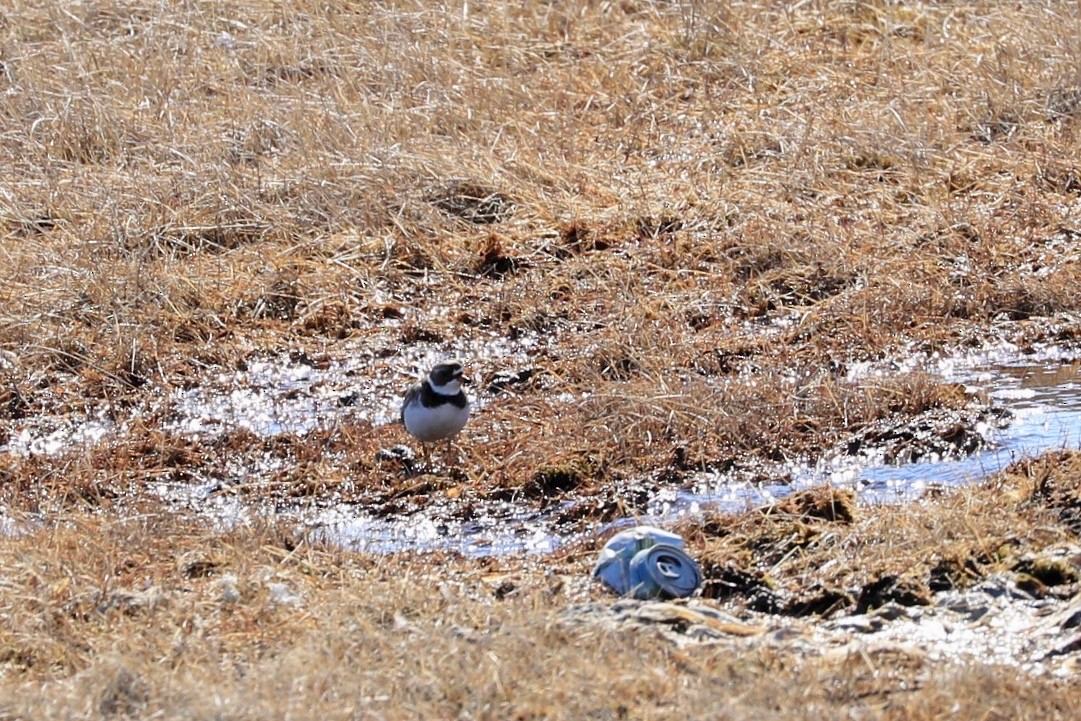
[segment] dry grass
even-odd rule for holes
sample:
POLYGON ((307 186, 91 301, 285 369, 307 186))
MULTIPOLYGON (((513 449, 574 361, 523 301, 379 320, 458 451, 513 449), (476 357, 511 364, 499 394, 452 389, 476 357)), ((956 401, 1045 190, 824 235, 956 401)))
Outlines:
MULTIPOLYGON (((770 654, 680 653, 637 639, 600 635, 583 645, 535 609, 548 601, 536 588, 502 607, 393 580, 399 564, 304 547, 302 562, 257 532, 215 533, 171 519, 112 521, 111 505, 136 511, 149 481, 214 477, 231 458, 274 457, 284 469, 232 491, 258 499, 339 498, 385 505, 409 490, 373 453, 403 437, 398 429, 350 419, 326 430, 268 440, 240 432, 192 441, 164 430, 169 394, 267 354, 368 359, 356 383, 406 384, 411 371, 398 359, 415 348, 457 352, 462 340, 536 341, 526 353, 532 376, 486 406, 470 426, 461 466, 421 482, 427 490, 533 496, 601 494, 614 483, 746 460, 810 456, 887 418, 966 406, 972 399, 919 373, 850 383, 845 376, 853 361, 979 345, 992 340, 1077 342, 1081 276, 1081 10, 1075 2, 676 2, 390 3, 89 1, 71 4, 0 0, 0 444, 37 415, 102 414, 127 425, 121 436, 53 458, 0 458, 0 499, 8 509, 77 515, 79 522, 4 541, 3 573, 14 592, 1 658, 13 716, 172 711, 245 715, 515 716, 682 716, 687 702, 714 716, 819 717, 853 702, 893 718, 942 718, 958 698, 968 716, 1052 718, 1076 698, 990 670, 931 675, 895 698, 866 667, 806 668, 770 654), (240 606, 219 605, 210 579, 190 578, 168 559, 215 543, 242 583, 240 606), (313 600, 302 614, 267 604, 261 573, 281 570, 313 600), (453 623, 394 628, 394 612, 414 606, 453 615, 453 623), (142 595, 145 576, 167 601, 104 604, 115 589, 142 595), (582 690, 594 677, 614 684, 588 698, 582 690), (457 627, 495 630, 476 644, 457 627), (648 675, 678 667, 677 681, 648 675), (641 657, 630 670, 612 660, 641 657), (519 693, 509 679, 532 679, 519 693)), ((849 593, 869 578, 803 578, 795 565, 782 574, 795 589, 817 581, 849 593)), ((523 363, 484 355, 465 359, 483 381, 523 363)), ((774 520, 756 518, 745 533, 771 543, 774 520)), ((985 523, 999 538, 1012 516, 985 523)), ((851 550, 817 541, 820 555, 851 550)))
MULTIPOLYGON (((951 5, 829 2, 748 4, 722 9, 699 3, 560 3, 552 6, 466 5, 456 11, 411 2, 329 9, 317 4, 248 3, 194 6, 95 2, 68 9, 15 4, 4 26, 1 162, 9 179, 0 195, 6 284, 0 291, 0 344, 12 364, 4 373, 26 412, 60 403, 133 404, 260 350, 374 354, 420 341, 451 348, 454 338, 541 334, 548 346, 535 360, 547 379, 535 391, 597 394, 587 409, 537 399, 529 410, 557 449, 620 440, 608 461, 636 472, 687 446, 696 464, 734 453, 791 454, 778 438, 806 450, 848 429, 835 383, 850 361, 916 347, 931 350, 1007 334, 1027 342, 1052 332, 1076 338, 1077 323, 1000 325, 1076 310, 1078 280, 1077 63, 1073 3, 951 5), (791 376, 799 375, 808 407, 792 408, 791 376), (765 410, 749 428, 748 406, 765 410), (604 399, 633 400, 622 412, 604 399), (734 375, 755 374, 753 390, 734 375)), ((503 414, 496 435, 525 439, 514 451, 528 479, 552 454, 532 424, 503 414)), ((486 374, 493 361, 469 358, 486 374)))
MULTIPOLYGON (((23 536, 0 538, 0 567, 5 568, 0 605, 0 710, 9 718, 124 716, 178 718, 447 718, 685 718, 688 713, 719 718, 819 718, 844 712, 889 719, 1067 718, 1080 700, 1076 684, 1018 677, 1018 670, 988 666, 942 666, 897 647, 869 647, 863 653, 808 655, 784 644, 745 644, 737 637, 721 645, 677 648, 652 631, 569 625, 559 619, 563 608, 602 592, 582 585, 590 555, 572 551, 535 564, 514 560, 368 558, 311 543, 280 527, 259 527, 214 532, 147 505, 142 514, 121 519, 72 516, 23 536)), ((794 523, 817 530, 818 543, 773 565, 777 578, 799 571, 798 585, 812 587, 867 577, 878 567, 910 568, 913 574, 962 548, 988 553, 987 573, 1009 569, 1013 559, 1078 537, 1056 519, 1057 498, 1076 492, 1081 475, 1076 452, 1018 466, 991 488, 961 490, 931 504, 820 519, 823 505, 790 502, 774 510, 764 524, 760 512, 725 519, 723 544, 755 534, 762 564, 781 551, 770 539, 793 538, 794 523), (943 546, 927 549, 929 535, 943 539, 943 546)), ((693 538, 695 549, 705 540, 706 569, 713 574, 719 541, 693 538)))
POLYGON ((739 516, 719 515, 701 524, 688 524, 684 530, 702 544, 706 596, 734 600, 760 611, 798 615, 865 611, 892 601, 908 606, 930 604, 933 592, 962 588, 996 573, 1017 572, 1035 595, 1069 597, 1077 592, 1078 570, 1050 563, 1034 567, 1030 557, 1049 548, 1068 548, 1078 540, 1077 500, 1081 485, 1081 454, 1063 451, 1013 465, 997 480, 979 488, 934 494, 918 502, 885 508, 857 508, 850 492, 825 489, 796 494, 770 507, 739 516))

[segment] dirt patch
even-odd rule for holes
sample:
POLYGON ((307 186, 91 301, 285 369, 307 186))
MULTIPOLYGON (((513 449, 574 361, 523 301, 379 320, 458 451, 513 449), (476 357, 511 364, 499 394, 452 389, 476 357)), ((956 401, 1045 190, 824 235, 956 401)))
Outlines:
POLYGON ((524 261, 507 253, 504 245, 505 241, 494 234, 489 236, 481 251, 475 270, 482 276, 492 278, 500 278, 519 271, 524 265, 524 261))
POLYGON ((493 188, 473 181, 462 180, 450 183, 446 187, 430 196, 430 202, 436 207, 451 215, 471 223, 480 224, 500 223, 508 219, 517 207, 507 196, 493 188))
POLYGON ((853 436, 845 444, 848 454, 855 455, 868 451, 881 456, 886 463, 895 464, 914 462, 929 456, 940 458, 956 458, 970 455, 985 447, 989 441, 988 436, 977 429, 982 425, 986 427, 999 427, 1005 425, 1006 419, 1002 414, 992 414, 982 410, 964 411, 946 410, 922 415, 917 420, 903 419, 877 423, 853 436))
POLYGON ((878 608, 888 603, 895 603, 901 606, 930 605, 933 601, 930 591, 925 582, 921 579, 890 574, 871 581, 862 588, 856 602, 856 613, 864 613, 872 609, 878 608))
POLYGON ((614 229, 604 225, 596 225, 583 221, 575 221, 566 224, 559 229, 560 239, 564 246, 556 251, 557 257, 562 257, 570 253, 601 251, 609 249, 618 240, 612 236, 614 229))

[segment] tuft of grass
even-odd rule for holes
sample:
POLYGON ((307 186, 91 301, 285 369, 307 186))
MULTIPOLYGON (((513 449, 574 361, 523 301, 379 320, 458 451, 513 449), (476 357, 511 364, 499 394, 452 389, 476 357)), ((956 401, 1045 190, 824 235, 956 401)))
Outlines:
POLYGON ((799 615, 829 615, 845 610, 861 613, 889 602, 905 605, 927 605, 934 591, 962 588, 996 573, 1014 573, 1020 583, 1032 578, 1042 587, 1062 587, 1067 595, 1078 575, 1069 564, 1042 552, 1075 542, 1078 533, 1058 496, 1041 491, 1052 476, 1058 483, 1075 484, 1080 477, 1078 452, 1061 452, 1014 464, 987 486, 960 489, 917 502, 881 509, 853 509, 850 496, 837 490, 819 489, 797 493, 771 506, 739 515, 718 514, 699 525, 685 523, 682 529, 701 543, 706 596, 741 603, 750 609, 799 615))

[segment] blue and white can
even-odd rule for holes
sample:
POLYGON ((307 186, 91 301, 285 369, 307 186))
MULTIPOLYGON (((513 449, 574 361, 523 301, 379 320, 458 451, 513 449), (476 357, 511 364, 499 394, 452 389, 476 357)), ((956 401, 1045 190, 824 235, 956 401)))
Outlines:
POLYGON ((697 563, 684 550, 684 541, 680 536, 651 526, 639 526, 613 536, 602 549, 592 574, 622 596, 632 596, 639 599, 680 598, 689 596, 701 585, 702 575, 697 563))

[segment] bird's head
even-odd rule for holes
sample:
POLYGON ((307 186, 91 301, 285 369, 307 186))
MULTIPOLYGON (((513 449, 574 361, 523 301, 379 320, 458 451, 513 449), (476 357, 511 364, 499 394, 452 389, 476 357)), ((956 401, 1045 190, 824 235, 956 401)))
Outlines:
POLYGON ((457 361, 447 361, 437 365, 429 372, 429 382, 435 391, 453 395, 459 392, 461 383, 467 383, 462 364, 457 361))

